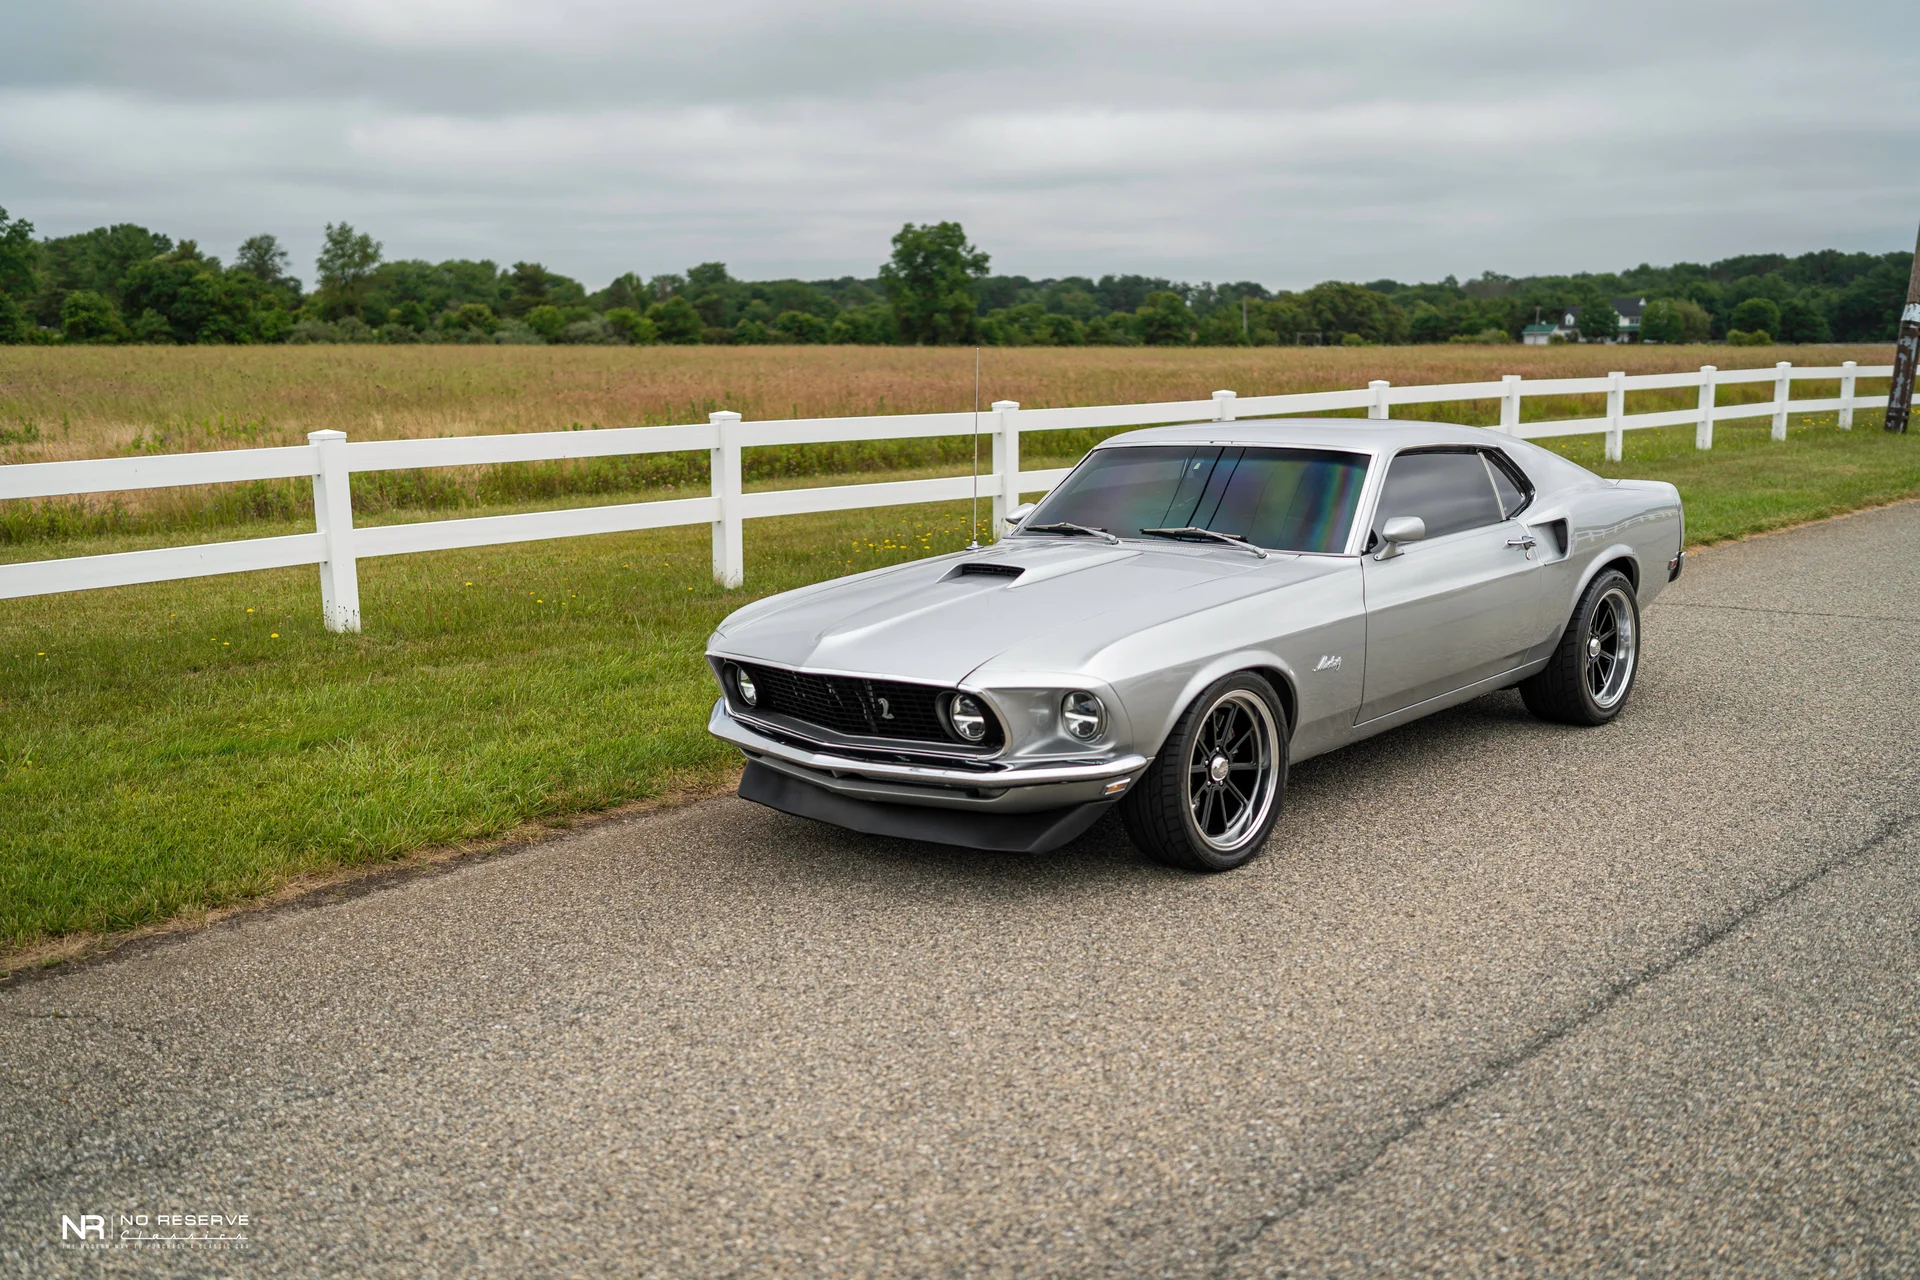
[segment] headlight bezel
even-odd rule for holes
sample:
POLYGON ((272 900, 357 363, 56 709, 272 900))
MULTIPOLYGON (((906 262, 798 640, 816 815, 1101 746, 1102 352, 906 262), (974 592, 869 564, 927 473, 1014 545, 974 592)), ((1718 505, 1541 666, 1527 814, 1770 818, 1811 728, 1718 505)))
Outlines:
POLYGON ((1085 744, 1097 743, 1106 732, 1108 718, 1105 703, 1098 695, 1088 690, 1069 690, 1061 695, 1059 701, 1059 714, 1061 730, 1070 740, 1085 744))
POLYGON ((978 695, 962 691, 954 691, 941 700, 940 711, 945 726, 957 740, 969 746, 980 746, 986 744, 995 721, 986 700, 978 695))
POLYGON ((758 691, 750 673, 739 663, 729 662, 725 665, 724 672, 730 687, 728 691, 738 698, 742 705, 749 708, 757 708, 759 704, 758 691))

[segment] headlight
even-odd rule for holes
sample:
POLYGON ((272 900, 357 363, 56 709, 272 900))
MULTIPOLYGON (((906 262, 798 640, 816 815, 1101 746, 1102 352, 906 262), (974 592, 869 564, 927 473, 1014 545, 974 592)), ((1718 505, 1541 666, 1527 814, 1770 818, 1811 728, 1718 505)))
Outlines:
POLYGON ((743 668, 734 664, 730 669, 735 690, 743 703, 750 707, 757 706, 758 700, 757 687, 749 673, 743 668))
POLYGON ((1089 742, 1098 738, 1104 730, 1104 706, 1098 697, 1089 692, 1075 691, 1064 695, 1061 704, 1062 723, 1067 733, 1077 740, 1089 742))
POLYGON ((987 734, 987 714, 985 708, 977 698, 967 694, 957 694, 948 702, 947 717, 950 726, 955 734, 964 741, 975 743, 983 741, 987 734))

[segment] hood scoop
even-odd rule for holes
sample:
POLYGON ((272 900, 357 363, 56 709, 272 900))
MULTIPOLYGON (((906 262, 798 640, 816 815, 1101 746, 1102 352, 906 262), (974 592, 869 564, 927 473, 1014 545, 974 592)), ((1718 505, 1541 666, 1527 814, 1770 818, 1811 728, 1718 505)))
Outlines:
POLYGON ((956 565, 942 580, 952 580, 973 577, 989 578, 1008 581, 1019 578, 1025 571, 1024 566, 992 561, 966 561, 956 565))

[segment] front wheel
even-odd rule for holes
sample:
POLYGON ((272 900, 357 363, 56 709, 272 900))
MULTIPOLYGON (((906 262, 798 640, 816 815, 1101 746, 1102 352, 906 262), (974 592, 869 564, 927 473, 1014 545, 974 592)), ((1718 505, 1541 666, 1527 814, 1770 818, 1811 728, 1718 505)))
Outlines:
POLYGON ((1621 571, 1609 570, 1598 575, 1583 594, 1546 668, 1519 684, 1525 705, 1539 719, 1592 727, 1610 722, 1624 706, 1636 675, 1640 633, 1640 618, 1633 584, 1621 571))
POLYGON ((1254 673, 1242 672, 1223 677, 1192 702, 1171 731, 1159 755, 1121 805, 1121 817, 1132 843, 1150 858, 1170 866, 1197 871, 1224 871, 1240 866, 1258 852, 1278 817, 1287 777, 1287 733, 1285 715, 1270 683, 1254 673))

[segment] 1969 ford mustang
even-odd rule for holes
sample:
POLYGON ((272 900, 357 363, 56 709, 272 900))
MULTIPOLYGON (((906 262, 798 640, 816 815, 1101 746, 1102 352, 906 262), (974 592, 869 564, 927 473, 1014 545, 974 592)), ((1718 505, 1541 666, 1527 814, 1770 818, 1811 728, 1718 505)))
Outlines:
POLYGON ((1682 571, 1684 534, 1680 495, 1670 483, 1603 479, 1553 453, 1499 433, 1437 424, 1291 420, 1202 423, 1129 432, 1098 445, 1039 505, 1010 512, 1011 533, 992 546, 888 567, 770 597, 736 611, 710 637, 708 657, 722 690, 708 727, 748 756, 739 794, 775 808, 859 831, 988 849, 1043 851, 1067 842, 1116 805, 1131 840, 1150 857, 1195 871, 1232 869, 1262 848, 1281 809, 1289 765, 1487 693, 1516 685, 1535 715, 1571 725, 1603 725, 1622 711, 1637 672, 1641 607, 1682 571))

